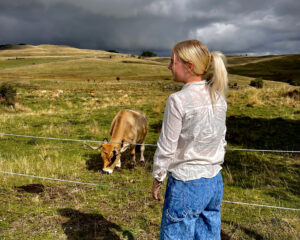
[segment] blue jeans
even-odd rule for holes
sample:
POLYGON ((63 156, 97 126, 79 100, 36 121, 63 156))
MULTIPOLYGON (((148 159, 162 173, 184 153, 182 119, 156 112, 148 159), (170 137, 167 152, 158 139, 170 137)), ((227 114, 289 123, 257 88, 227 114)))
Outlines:
POLYGON ((216 240, 220 239, 221 227, 221 218, 220 213, 223 191, 223 185, 221 173, 219 172, 214 178, 202 178, 185 182, 173 178, 171 173, 169 172, 162 218, 160 236, 160 240, 216 240))

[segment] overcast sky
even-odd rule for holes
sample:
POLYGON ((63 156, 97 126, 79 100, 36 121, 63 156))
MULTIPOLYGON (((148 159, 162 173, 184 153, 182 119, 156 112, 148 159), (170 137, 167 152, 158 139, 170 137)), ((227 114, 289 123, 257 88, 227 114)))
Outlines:
POLYGON ((69 45, 81 48, 130 50, 137 51, 141 50, 164 51, 169 51, 176 42, 187 39, 198 39, 207 45, 210 50, 217 50, 227 53, 270 54, 293 53, 300 53, 300 0, 295 0, 0 0, 0 44, 16 44, 20 43, 35 44, 58 44, 69 45))

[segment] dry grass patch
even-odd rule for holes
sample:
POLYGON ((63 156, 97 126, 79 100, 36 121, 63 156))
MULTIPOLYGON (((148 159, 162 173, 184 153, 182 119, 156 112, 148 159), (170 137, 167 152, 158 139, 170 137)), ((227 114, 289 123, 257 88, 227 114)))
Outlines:
POLYGON ((24 112, 28 113, 32 112, 32 109, 20 103, 16 103, 14 107, 15 112, 24 112))
POLYGON ((49 125, 47 125, 43 126, 43 133, 47 136, 51 136, 60 134, 60 129, 52 123, 49 125))
POLYGON ((92 136, 93 136, 97 135, 96 136, 100 134, 99 123, 95 120, 93 120, 92 124, 91 124, 86 127, 89 132, 92 136))
POLYGON ((262 89, 258 89, 249 87, 244 89, 238 90, 232 90, 228 92, 227 99, 228 103, 241 102, 244 96, 245 100, 246 98, 245 104, 248 105, 255 106, 274 105, 272 106, 282 105, 288 107, 300 108, 300 101, 298 101, 288 95, 289 92, 294 91, 293 87, 282 86, 280 87, 266 87, 262 89))
POLYGON ((250 89, 246 91, 247 99, 247 105, 256 106, 260 106, 264 105, 264 102, 260 95, 260 92, 258 90, 254 89, 250 89))

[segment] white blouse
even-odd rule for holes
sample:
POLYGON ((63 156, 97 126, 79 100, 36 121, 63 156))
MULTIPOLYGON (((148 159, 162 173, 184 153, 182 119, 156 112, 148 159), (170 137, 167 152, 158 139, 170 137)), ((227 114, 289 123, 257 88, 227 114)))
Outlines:
POLYGON ((154 157, 153 172, 152 176, 161 182, 166 177, 167 172, 171 172, 173 177, 179 180, 185 181, 203 178, 210 178, 216 176, 222 168, 221 165, 224 160, 226 142, 225 140, 226 126, 225 126, 227 106, 225 97, 217 97, 216 105, 212 105, 207 85, 205 80, 201 81, 191 82, 184 85, 181 91, 171 94, 167 101, 165 109, 161 133, 157 145, 158 145, 154 157))

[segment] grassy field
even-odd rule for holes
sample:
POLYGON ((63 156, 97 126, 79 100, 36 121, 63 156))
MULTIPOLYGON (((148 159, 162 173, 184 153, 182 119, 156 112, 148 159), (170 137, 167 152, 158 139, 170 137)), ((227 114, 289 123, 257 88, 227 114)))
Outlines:
MULTIPOLYGON (((146 147, 144 165, 138 162, 134 170, 130 168, 128 152, 124 154, 122 168, 109 175, 101 173, 101 160, 98 153, 86 148, 79 142, 73 142, 0 136, 0 171, 4 171, 84 182, 101 184, 97 187, 0 174, 0 239, 158 239, 162 202, 154 202, 150 194, 152 163, 155 147, 146 147)), ((149 124, 149 132, 145 142, 155 144, 159 135, 166 100, 175 87, 167 68, 168 58, 139 59, 135 56, 91 50, 83 50, 62 46, 40 45, 42 46, 22 46, 0 51, 0 83, 8 82, 14 85, 18 91, 17 102, 14 108, 0 104, 0 133, 9 133, 38 136, 92 140, 101 140, 109 135, 110 122, 119 110, 130 108, 141 110, 146 113, 149 124)), ((238 88, 228 91, 227 138, 229 148, 242 148, 299 150, 300 114, 299 88, 282 82, 264 81, 264 88, 260 89, 249 87, 251 77, 230 74, 230 83, 237 83, 238 88)), ((300 156, 295 154, 262 153, 227 151, 222 173, 224 181, 224 200, 262 204, 300 209, 300 193, 299 189, 300 175, 300 156)), ((300 239, 300 212, 222 203, 222 239, 300 239)), ((255 57, 228 56, 229 66, 246 66, 274 60, 274 56, 255 57)))
POLYGON ((254 57, 232 57, 229 61, 229 68, 228 66, 229 73, 234 74, 252 77, 259 77, 265 79, 277 81, 286 82, 296 86, 300 86, 300 71, 299 67, 300 63, 300 54, 295 54, 293 55, 274 56, 254 57), (240 58, 244 58, 241 64, 236 64, 236 62, 240 61, 240 58))

